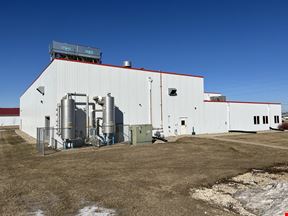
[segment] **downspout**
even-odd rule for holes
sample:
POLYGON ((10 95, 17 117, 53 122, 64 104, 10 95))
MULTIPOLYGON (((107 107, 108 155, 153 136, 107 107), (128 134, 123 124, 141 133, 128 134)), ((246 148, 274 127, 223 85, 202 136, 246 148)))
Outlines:
POLYGON ((161 115, 160 126, 163 131, 163 92, 162 77, 162 71, 160 74, 160 117, 161 115))
POLYGON ((89 96, 87 96, 86 99, 87 99, 86 104, 86 134, 89 140, 90 137, 89 124, 89 96))
POLYGON ((270 106, 268 103, 267 107, 268 111, 268 118, 269 130, 271 127, 270 114, 270 106))
POLYGON ((227 125, 228 133, 230 130, 230 105, 231 104, 227 103, 227 125))
POLYGON ((153 80, 150 76, 148 79, 149 85, 149 104, 150 108, 149 106, 150 114, 150 123, 152 126, 153 128, 152 113, 152 84, 153 80))

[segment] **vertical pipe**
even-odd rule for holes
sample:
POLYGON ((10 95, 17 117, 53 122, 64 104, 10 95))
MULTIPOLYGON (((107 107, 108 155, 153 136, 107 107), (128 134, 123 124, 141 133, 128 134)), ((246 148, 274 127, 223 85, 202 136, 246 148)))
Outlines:
POLYGON ((163 92, 162 77, 162 71, 160 74, 160 112, 161 118, 160 122, 161 120, 160 126, 162 130, 163 128, 163 92))
POLYGON ((58 125, 56 126, 58 126, 57 131, 57 135, 61 135, 61 104, 58 104, 57 107, 57 112, 58 116, 57 117, 57 121, 58 125))
POLYGON ((86 137, 89 138, 90 137, 89 134, 89 96, 87 96, 86 99, 87 99, 86 104, 86 137))
POLYGON ((92 120, 91 124, 92 122, 91 126, 92 124, 92 128, 95 128, 96 123, 94 122, 96 121, 95 118, 96 113, 95 115, 96 110, 94 102, 92 105, 91 120, 92 118, 91 122, 92 120))
POLYGON ((267 107, 268 111, 268 122, 269 128, 268 128, 269 130, 271 126, 270 115, 270 106, 268 103, 267 107))
POLYGON ((152 114, 152 83, 153 81, 151 77, 148 78, 149 84, 149 99, 150 113, 150 123, 153 127, 152 114))
POLYGON ((227 103, 227 129, 228 133, 230 129, 230 105, 231 104, 227 103))

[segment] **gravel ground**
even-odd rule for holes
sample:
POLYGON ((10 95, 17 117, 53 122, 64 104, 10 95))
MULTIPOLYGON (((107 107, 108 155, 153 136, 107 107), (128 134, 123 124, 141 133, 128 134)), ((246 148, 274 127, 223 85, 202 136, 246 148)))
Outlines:
POLYGON ((219 206, 228 211, 234 212, 241 215, 248 216, 253 216, 257 215, 266 216, 283 216, 288 209, 288 166, 280 166, 262 170, 252 170, 252 171, 229 179, 224 182, 218 183, 209 188, 195 188, 191 189, 191 196, 195 199, 202 200, 210 204, 219 206))

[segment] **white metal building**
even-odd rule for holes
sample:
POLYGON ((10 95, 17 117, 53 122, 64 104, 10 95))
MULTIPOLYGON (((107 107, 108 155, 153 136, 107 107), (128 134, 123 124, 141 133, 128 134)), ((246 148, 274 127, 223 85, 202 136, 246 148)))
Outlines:
POLYGON ((20 124, 19 109, 20 108, 0 108, 0 126, 18 126, 20 124))
POLYGON ((105 95, 109 92, 115 98, 116 112, 116 124, 128 125, 137 124, 152 124, 155 130, 162 130, 165 136, 170 136, 184 134, 191 134, 193 130, 198 134, 227 132, 231 130, 257 131, 264 130, 269 130, 269 127, 277 128, 281 116, 281 104, 277 103, 271 103, 224 101, 211 101, 211 97, 222 96, 218 93, 204 93, 204 78, 201 76, 156 71, 95 63, 87 63, 79 61, 59 59, 55 58, 44 70, 40 75, 23 94, 20 99, 21 130, 36 138, 36 127, 45 127, 45 119, 49 118, 49 127, 56 127, 56 108, 62 97, 68 93, 86 93, 91 99, 91 103, 94 96, 105 95), (43 92, 39 93, 39 88, 42 88, 43 92))

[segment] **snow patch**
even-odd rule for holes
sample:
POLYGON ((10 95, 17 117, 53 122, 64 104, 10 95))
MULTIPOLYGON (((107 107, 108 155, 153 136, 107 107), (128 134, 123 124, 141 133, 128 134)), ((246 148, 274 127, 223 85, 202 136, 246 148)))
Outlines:
POLYGON ((44 216, 44 212, 42 210, 38 209, 37 211, 29 213, 28 215, 31 216, 44 216))
POLYGON ((283 216, 288 209, 288 167, 275 167, 268 171, 258 170, 254 170, 248 173, 234 177, 222 183, 218 183, 209 188, 192 188, 190 192, 192 198, 205 201, 207 202, 221 207, 228 211, 236 212, 241 215, 248 216, 260 215, 265 216, 283 216))
POLYGON ((263 188, 258 188, 245 190, 235 194, 235 198, 241 202, 246 208, 254 210, 260 215, 265 216, 269 216, 273 215, 278 216, 283 216, 285 211, 288 211, 288 196, 287 198, 288 190, 288 182, 274 182, 269 184, 263 188))
POLYGON ((94 205, 90 206, 87 206, 79 210, 79 214, 78 212, 77 216, 116 216, 116 214, 115 210, 111 209, 109 209, 101 207, 94 205))

